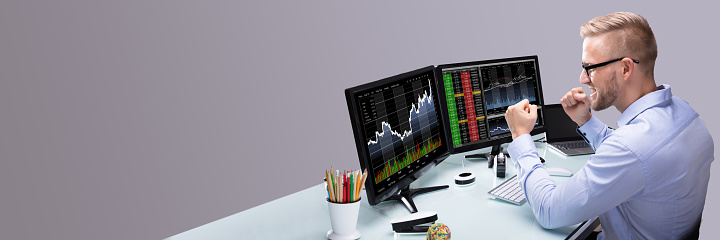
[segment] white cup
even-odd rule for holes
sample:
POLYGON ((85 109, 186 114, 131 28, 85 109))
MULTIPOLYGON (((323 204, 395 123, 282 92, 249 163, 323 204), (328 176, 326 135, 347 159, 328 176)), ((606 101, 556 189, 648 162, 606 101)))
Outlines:
POLYGON ((327 233, 326 237, 329 239, 357 239, 361 236, 360 232, 356 230, 358 216, 359 212, 360 200, 349 203, 338 203, 332 202, 328 199, 328 205, 332 229, 327 233))

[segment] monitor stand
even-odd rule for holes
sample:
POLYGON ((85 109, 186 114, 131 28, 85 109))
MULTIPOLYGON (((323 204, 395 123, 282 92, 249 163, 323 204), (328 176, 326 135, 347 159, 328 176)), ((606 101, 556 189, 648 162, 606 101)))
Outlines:
POLYGON ((492 149, 490 153, 485 153, 466 155, 465 158, 484 158, 488 159, 488 168, 492 168, 494 165, 494 159, 496 159, 496 156, 502 152, 503 148, 500 144, 492 146, 492 149))
POLYGON ((396 200, 401 201, 406 208, 412 213, 417 213, 418 211, 416 207, 412 198, 416 195, 444 189, 450 187, 447 185, 443 185, 439 186, 429 187, 423 188, 411 189, 407 187, 394 194, 387 199, 390 200, 396 200))

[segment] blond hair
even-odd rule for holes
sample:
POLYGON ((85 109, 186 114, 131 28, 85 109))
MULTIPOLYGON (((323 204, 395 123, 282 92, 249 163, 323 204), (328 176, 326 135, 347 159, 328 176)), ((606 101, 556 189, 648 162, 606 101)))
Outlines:
POLYGON ((647 74, 652 77, 655 63, 657 56, 657 44, 653 32, 645 18, 639 15, 628 12, 617 12, 606 15, 597 17, 580 26, 580 35, 583 39, 603 34, 612 33, 616 36, 616 46, 608 46, 608 51, 604 53, 612 56, 605 56, 609 58, 626 57, 633 58, 643 64, 647 74))

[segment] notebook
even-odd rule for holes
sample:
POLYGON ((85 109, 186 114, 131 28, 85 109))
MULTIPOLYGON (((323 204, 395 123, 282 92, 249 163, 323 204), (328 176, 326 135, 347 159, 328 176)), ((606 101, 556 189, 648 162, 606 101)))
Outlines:
POLYGON ((572 156, 570 155, 594 154, 595 152, 579 133, 577 131, 577 124, 570 119, 563 109, 561 104, 553 104, 543 106, 543 114, 545 118, 546 132, 546 140, 549 146, 554 149, 561 152, 566 155, 572 156))

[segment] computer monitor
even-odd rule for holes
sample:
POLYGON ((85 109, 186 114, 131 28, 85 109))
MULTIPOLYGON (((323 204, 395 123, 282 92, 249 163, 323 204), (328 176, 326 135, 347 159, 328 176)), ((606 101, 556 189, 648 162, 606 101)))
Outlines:
POLYGON ((418 212, 411 198, 417 194, 447 188, 448 185, 418 189, 410 189, 409 185, 449 155, 448 145, 445 141, 445 135, 440 113, 433 65, 423 68, 347 89, 345 91, 348 108, 361 167, 369 172, 365 185, 368 203, 374 205, 387 200, 399 200, 412 212, 418 212))
MULTIPOLYGON (((537 55, 521 57, 439 65, 436 69, 436 76, 439 80, 438 87, 441 91, 439 95, 445 129, 449 135, 448 142, 451 153, 465 152, 492 146, 491 154, 474 155, 469 157, 485 157, 492 160, 502 150, 500 144, 512 141, 512 136, 504 116, 508 107, 524 99, 528 99, 530 103, 538 106, 538 119, 531 134, 537 134, 545 131, 542 110, 542 106, 544 102, 537 55)), ((493 167, 493 161, 490 160, 488 166, 493 167)))

